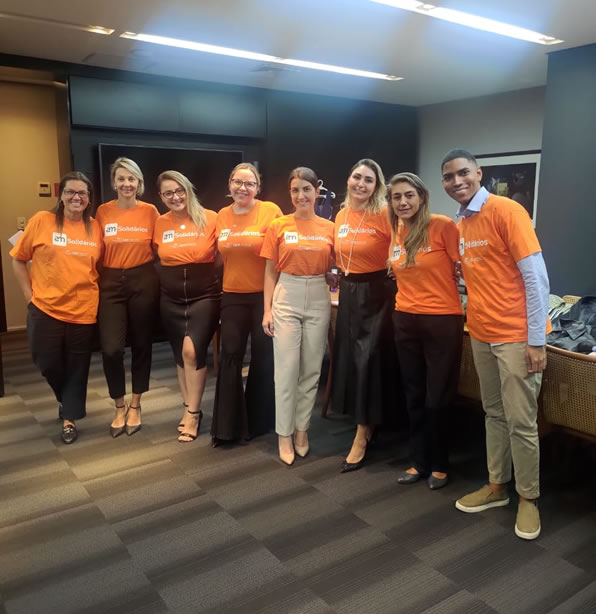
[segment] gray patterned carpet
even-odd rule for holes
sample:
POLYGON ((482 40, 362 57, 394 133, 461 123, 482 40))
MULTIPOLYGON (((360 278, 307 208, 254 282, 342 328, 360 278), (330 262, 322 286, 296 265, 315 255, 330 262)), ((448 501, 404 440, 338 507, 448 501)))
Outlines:
POLYGON ((132 437, 109 438, 108 429, 112 411, 98 356, 94 357, 89 384, 88 417, 79 423, 80 439, 70 447, 59 441, 56 404, 46 384, 32 366, 23 337, 13 336, 4 340, 6 395, 0 402, 0 614, 187 612, 310 614, 422 613, 429 614, 596 613, 596 514, 594 447, 560 437, 550 437, 543 445, 542 537, 527 543, 514 536, 515 504, 474 515, 458 512, 452 504, 457 497, 482 484, 485 475, 481 414, 474 408, 459 407, 453 414, 452 484, 432 493, 424 482, 408 487, 396 485, 396 475, 406 464, 406 439, 404 433, 384 433, 364 470, 341 476, 337 470, 353 436, 350 424, 340 417, 313 420, 310 456, 288 469, 277 461, 274 434, 240 445, 211 449, 208 433, 214 385, 211 372, 204 401, 206 418, 196 442, 182 445, 175 440, 181 402, 169 347, 156 344, 151 390, 143 399, 143 430, 132 437))

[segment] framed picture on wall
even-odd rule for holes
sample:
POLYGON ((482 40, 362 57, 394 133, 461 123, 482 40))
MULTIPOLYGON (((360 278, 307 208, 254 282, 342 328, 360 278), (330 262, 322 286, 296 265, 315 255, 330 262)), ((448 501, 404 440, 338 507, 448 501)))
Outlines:
POLYGON ((521 152, 492 154, 482 154, 476 156, 479 165, 483 170, 482 184, 489 192, 510 198, 521 204, 528 212, 535 227, 536 225, 538 185, 540 166, 540 151, 521 152))

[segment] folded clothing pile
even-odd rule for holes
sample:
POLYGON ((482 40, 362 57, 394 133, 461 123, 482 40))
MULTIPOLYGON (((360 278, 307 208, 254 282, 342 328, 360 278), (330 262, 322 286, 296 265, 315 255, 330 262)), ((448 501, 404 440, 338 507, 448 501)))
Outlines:
POLYGON ((551 295, 549 302, 549 313, 553 330, 547 337, 547 344, 570 351, 587 354, 591 353, 593 348, 596 344, 596 296, 585 296, 572 306, 566 303, 559 297, 551 295))

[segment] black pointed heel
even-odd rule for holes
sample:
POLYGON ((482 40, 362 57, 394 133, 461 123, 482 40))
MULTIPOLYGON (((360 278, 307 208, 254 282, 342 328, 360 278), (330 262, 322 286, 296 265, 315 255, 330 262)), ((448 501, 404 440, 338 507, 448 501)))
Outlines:
MULTIPOLYGON (((125 428, 127 436, 131 436, 137 432, 141 430, 142 424, 140 423, 137 425, 131 426, 127 424, 125 428)), ((141 410, 141 405, 137 406, 139 407, 129 406, 129 410, 131 409, 138 410, 139 412, 139 416, 140 418, 141 410)))
MULTIPOLYGON (((126 427, 125 423, 123 426, 117 427, 110 426, 110 431, 112 438, 116 438, 125 432, 126 428, 126 427)), ((122 406, 116 406, 116 409, 122 409, 127 407, 126 403, 122 406)), ((128 409, 125 415, 125 420, 126 422, 126 418, 128 411, 128 409)))

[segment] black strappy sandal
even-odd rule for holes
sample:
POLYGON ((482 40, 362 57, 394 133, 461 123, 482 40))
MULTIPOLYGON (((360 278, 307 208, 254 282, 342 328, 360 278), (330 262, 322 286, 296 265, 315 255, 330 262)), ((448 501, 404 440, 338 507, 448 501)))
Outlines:
MULTIPOLYGON (((184 422, 181 420, 177 428, 180 433, 182 433, 184 429, 184 422)), ((184 402, 183 401, 183 406, 185 409, 185 410, 190 406, 184 402)))
POLYGON ((201 410, 194 412, 187 410, 188 413, 192 415, 198 415, 197 426, 197 431, 194 435, 190 433, 184 432, 181 433, 178 438, 178 441, 182 443, 189 443, 195 440, 198 436, 201 424, 203 417, 203 413, 201 410), (180 439, 181 437, 185 437, 189 438, 188 440, 180 439))

